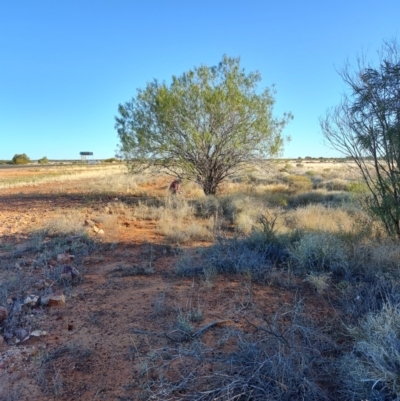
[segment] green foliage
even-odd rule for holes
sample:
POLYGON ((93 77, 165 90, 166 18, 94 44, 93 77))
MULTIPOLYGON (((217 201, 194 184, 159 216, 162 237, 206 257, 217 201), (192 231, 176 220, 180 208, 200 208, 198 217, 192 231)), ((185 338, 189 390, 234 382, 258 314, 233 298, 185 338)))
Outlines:
POLYGON ((365 183, 371 195, 368 200, 368 210, 382 221, 388 234, 400 237, 400 124, 400 45, 394 40, 384 43, 377 66, 362 62, 358 63, 358 70, 354 74, 347 66, 340 74, 344 81, 349 87, 349 95, 345 95, 340 105, 328 112, 325 118, 321 120, 321 127, 325 137, 333 147, 352 159, 356 163, 360 170, 365 183))
POLYGON ((38 160, 38 163, 41 164, 48 164, 49 162, 48 158, 46 156, 38 160))
POLYGON ((312 170, 308 170, 307 172, 306 170, 306 174, 310 177, 313 177, 317 175, 317 174, 316 172, 312 170))
POLYGON ((30 162, 30 158, 24 153, 25 154, 15 154, 13 158, 12 159, 12 164, 16 164, 19 165, 23 164, 27 164, 30 162))
POLYGON ((109 158, 104 160, 104 162, 109 163, 116 163, 120 161, 116 158, 114 156, 113 158, 109 158))
POLYGON ((368 192, 368 187, 365 182, 349 182, 346 187, 346 191, 357 194, 362 194, 368 192))
POLYGON ((246 73, 240 66, 240 59, 225 56, 217 66, 201 66, 185 73, 178 77, 173 75, 171 85, 155 80, 148 84, 144 90, 138 90, 137 96, 129 102, 118 106, 119 115, 116 119, 116 127, 121 142, 119 151, 134 171, 156 165, 200 184, 207 195, 215 194, 219 184, 249 161, 277 154, 282 149, 284 140, 281 132, 292 116, 289 112, 279 119, 273 117, 274 91, 269 89, 259 90, 258 84, 262 78, 258 72, 246 73))

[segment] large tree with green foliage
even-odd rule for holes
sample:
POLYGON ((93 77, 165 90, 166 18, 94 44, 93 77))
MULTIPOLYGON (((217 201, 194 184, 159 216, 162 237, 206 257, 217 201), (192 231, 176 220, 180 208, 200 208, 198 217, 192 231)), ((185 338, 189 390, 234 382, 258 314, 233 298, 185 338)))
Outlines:
POLYGON ((378 63, 374 64, 365 61, 365 57, 359 59, 358 68, 355 72, 348 65, 339 73, 350 90, 337 107, 328 111, 326 117, 321 119, 321 125, 324 136, 334 148, 351 157, 359 168, 363 178, 369 189, 370 195, 367 200, 370 211, 381 219, 388 233, 400 237, 400 47, 396 40, 384 43, 380 53, 378 63))
POLYGON ((138 90, 137 96, 129 102, 119 105, 119 114, 116 118, 116 127, 120 140, 120 152, 134 172, 152 166, 158 166, 173 174, 199 183, 206 194, 215 194, 220 183, 247 163, 275 155, 282 149, 284 139, 281 132, 292 116, 289 112, 280 119, 273 117, 274 91, 268 88, 259 90, 258 85, 261 80, 259 72, 246 73, 240 66, 240 59, 225 56, 217 66, 202 66, 189 71, 178 77, 173 76, 171 84, 155 81, 148 83, 144 90, 138 90))

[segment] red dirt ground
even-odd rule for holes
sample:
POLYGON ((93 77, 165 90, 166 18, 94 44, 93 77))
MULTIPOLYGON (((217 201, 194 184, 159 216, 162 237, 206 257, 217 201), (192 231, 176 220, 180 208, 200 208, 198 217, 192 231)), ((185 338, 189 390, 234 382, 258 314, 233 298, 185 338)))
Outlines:
MULTIPOLYGON (((38 342, 18 347, 11 340, 0 345, 0 400, 18 400, 132 400, 139 399, 141 383, 145 380, 140 369, 139 352, 160 346, 159 337, 134 334, 132 329, 161 333, 172 329, 179 309, 184 310, 190 303, 202 309, 203 321, 194 324, 196 329, 214 321, 229 320, 229 324, 246 331, 253 329, 246 319, 258 321, 256 309, 267 315, 272 315, 285 305, 291 305, 296 297, 303 298, 308 314, 316 319, 334 318, 334 310, 323 298, 304 285, 270 286, 251 283, 240 277, 218 276, 209 287, 202 277, 182 278, 174 273, 174 264, 180 256, 180 250, 166 245, 154 222, 130 219, 126 213, 117 214, 118 227, 95 238, 103 246, 85 258, 83 265, 84 274, 81 284, 66 289, 60 288, 66 296, 65 307, 35 308, 31 313, 37 327, 48 332, 38 342), (120 266, 141 265, 148 260, 155 272, 148 275, 123 276, 116 269, 120 266), (156 312, 156 299, 161 294, 166 297, 162 312, 156 312)), ((82 210, 88 218, 94 219, 106 206, 113 210, 113 198, 73 192, 74 183, 62 183, 64 195, 54 195, 55 183, 0 191, 0 242, 7 251, 23 247, 31 231, 36 229, 49 219, 69 210, 82 210)), ((216 327, 205 334, 203 340, 211 343, 218 338, 220 329, 216 327)), ((41 275, 41 270, 32 271, 30 260, 20 266, 25 275, 41 275)), ((118 201, 131 202, 135 199, 120 197, 118 201)), ((192 244, 189 249, 208 244, 192 244)), ((0 250, 0 256, 6 252, 0 250)))

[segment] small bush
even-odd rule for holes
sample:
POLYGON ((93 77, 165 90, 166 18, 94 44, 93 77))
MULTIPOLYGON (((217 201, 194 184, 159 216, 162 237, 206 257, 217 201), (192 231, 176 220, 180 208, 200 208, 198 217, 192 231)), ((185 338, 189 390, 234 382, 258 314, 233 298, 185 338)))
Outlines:
POLYGON ((367 186, 364 182, 358 181, 360 182, 352 182, 348 183, 347 188, 346 186, 346 191, 357 194, 361 194, 368 193, 369 190, 367 186))
POLYGON ((317 175, 317 174, 316 172, 312 170, 308 170, 307 172, 306 170, 306 175, 310 177, 313 177, 317 175))
POLYGON ((326 189, 330 191, 345 191, 352 192, 348 190, 349 186, 349 182, 346 180, 337 178, 326 182, 325 185, 326 189))
POLYGON ((71 213, 61 214, 59 216, 49 220, 45 227, 46 234, 51 236, 62 235, 85 235, 86 229, 83 224, 84 222, 84 217, 80 213, 76 213, 70 212, 71 213))
POLYGON ((321 203, 326 204, 340 205, 346 202, 350 199, 350 194, 340 191, 332 191, 328 192, 325 190, 315 190, 313 191, 308 191, 300 193, 294 195, 288 199, 289 206, 296 207, 301 206, 305 206, 313 204, 321 203))
POLYGON ((310 274, 306 276, 305 281, 309 282, 315 289, 316 290, 318 294, 322 294, 329 288, 330 274, 328 273, 324 273, 320 274, 310 274))
POLYGON ((307 191, 311 189, 313 185, 311 180, 310 177, 305 176, 301 175, 290 175, 285 178, 285 181, 288 183, 289 187, 296 191, 307 191))
POLYGON ((132 218, 136 220, 136 219, 149 220, 160 220, 161 217, 164 210, 164 207, 160 206, 160 207, 148 205, 147 203, 142 203, 144 202, 139 201, 137 205, 132 209, 132 218))
POLYGON ((335 234, 320 232, 318 233, 308 233, 303 235, 298 242, 289 248, 289 256, 294 268, 304 274, 314 272, 331 272, 335 274, 344 274, 347 270, 349 262, 345 245, 335 234))
POLYGON ((41 164, 48 164, 49 162, 48 158, 46 156, 38 160, 38 163, 41 164))
POLYGON ((342 358, 340 369, 344 395, 346 400, 400 400, 400 379, 399 375, 400 359, 400 342, 398 337, 400 330, 400 305, 385 304, 380 312, 368 315, 364 318, 359 327, 353 328, 350 332, 356 341, 352 352, 342 358))
POLYGON ((201 218, 207 218, 215 216, 218 212, 220 207, 220 203, 218 199, 213 195, 209 195, 196 199, 194 203, 195 212, 195 216, 201 218))

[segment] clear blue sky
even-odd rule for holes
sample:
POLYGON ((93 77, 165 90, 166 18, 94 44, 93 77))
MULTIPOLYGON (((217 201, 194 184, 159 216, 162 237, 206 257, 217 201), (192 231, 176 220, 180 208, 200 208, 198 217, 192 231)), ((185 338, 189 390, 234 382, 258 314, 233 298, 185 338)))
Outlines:
POLYGON ((348 58, 353 62, 359 52, 366 51, 374 58, 383 41, 400 36, 400 0, 394 0, 212 0, 13 0, 0 2, 0 159, 10 159, 17 153, 26 153, 32 160, 45 156, 51 159, 66 159, 79 158, 79 151, 93 151, 95 158, 114 157, 118 142, 113 120, 119 104, 129 100, 152 79, 169 81, 170 77, 202 64, 216 65, 224 55, 241 58, 241 65, 248 71, 259 70, 262 76, 262 86, 276 85, 276 116, 290 110, 296 118, 284 130, 293 140, 285 146, 284 157, 326 157, 339 155, 324 145, 318 121, 328 108, 337 104, 345 88, 335 69, 340 68, 348 58))

